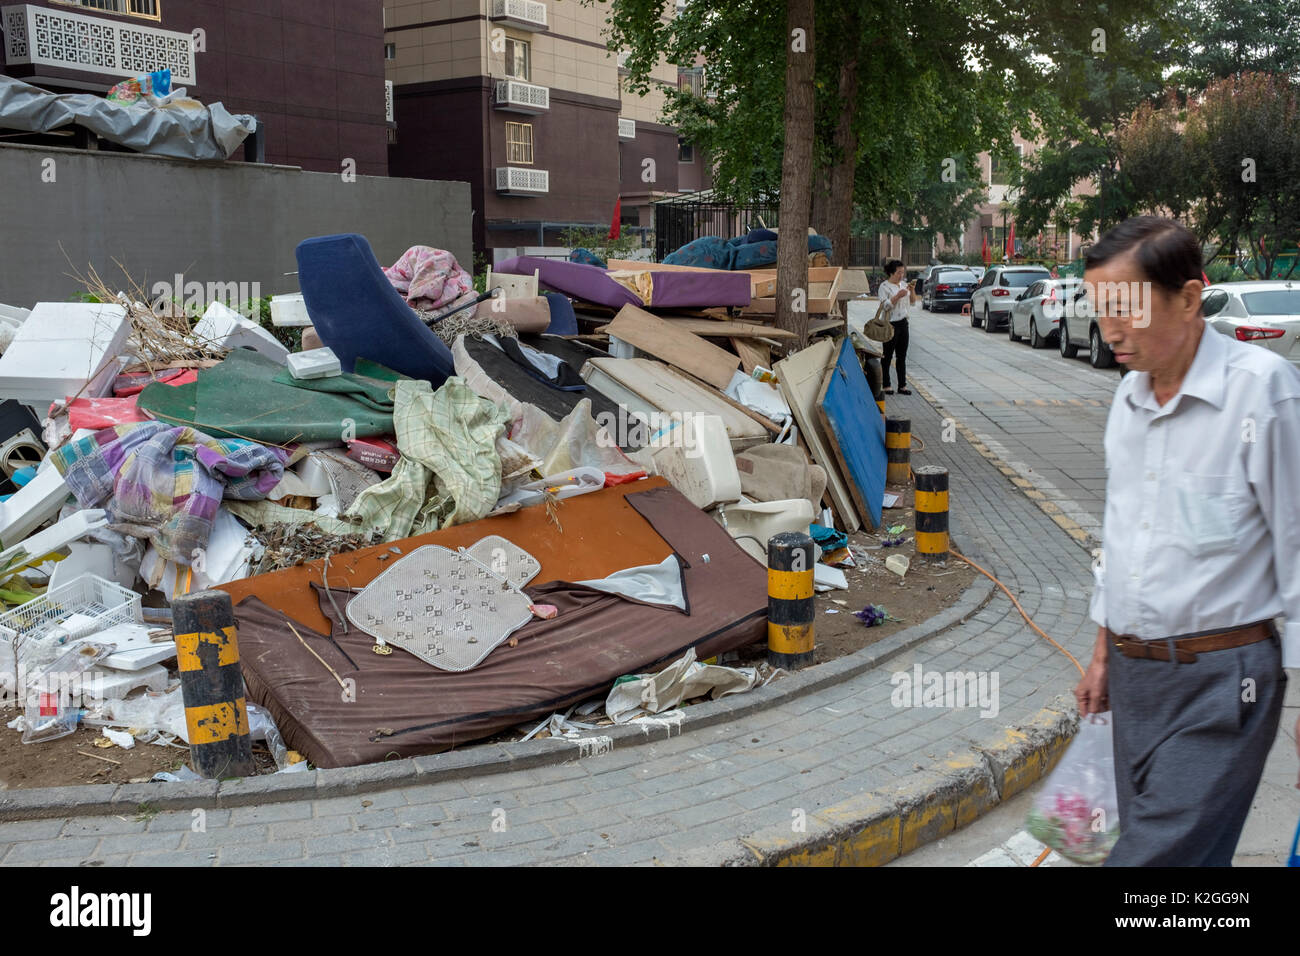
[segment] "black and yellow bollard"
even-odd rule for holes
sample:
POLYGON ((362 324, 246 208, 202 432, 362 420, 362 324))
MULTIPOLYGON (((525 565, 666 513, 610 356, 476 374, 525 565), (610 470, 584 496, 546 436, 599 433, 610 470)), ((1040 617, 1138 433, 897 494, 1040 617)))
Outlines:
POLYGON ((916 553, 925 560, 933 562, 945 562, 949 555, 949 524, 948 520, 949 504, 949 477, 947 469, 939 466, 927 465, 914 470, 915 479, 916 553))
POLYGON ((768 582, 769 612, 767 661, 771 666, 794 670, 812 664, 814 653, 814 547, 812 537, 802 532, 784 532, 770 537, 768 544, 768 582))
POLYGON ((193 769, 207 779, 251 776, 254 772, 244 684, 240 667, 235 622, 230 596, 223 591, 206 590, 174 598, 172 603, 173 625, 193 769))
POLYGON ((910 451, 911 445, 910 420, 885 418, 885 440, 887 456, 887 483, 894 485, 905 485, 909 483, 910 475, 910 451))

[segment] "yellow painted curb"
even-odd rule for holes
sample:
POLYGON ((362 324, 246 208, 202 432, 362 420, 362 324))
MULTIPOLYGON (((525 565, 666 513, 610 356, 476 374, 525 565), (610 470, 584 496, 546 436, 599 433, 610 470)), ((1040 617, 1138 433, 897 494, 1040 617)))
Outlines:
POLYGON ((1074 711, 1050 706, 1041 710, 1025 726, 1004 729, 991 743, 951 757, 893 787, 879 788, 807 815, 805 832, 773 828, 741 840, 756 864, 767 866, 879 866, 973 822, 993 807, 1019 793, 1054 767, 1078 727, 1074 711))

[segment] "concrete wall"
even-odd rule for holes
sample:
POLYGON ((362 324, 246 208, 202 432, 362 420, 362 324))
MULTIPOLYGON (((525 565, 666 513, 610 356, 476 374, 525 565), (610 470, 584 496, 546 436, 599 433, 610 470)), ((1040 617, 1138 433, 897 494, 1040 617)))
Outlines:
POLYGON ((187 281, 260 284, 262 295, 297 291, 295 251, 303 238, 351 231, 367 236, 381 265, 391 265, 409 246, 421 244, 450 250, 467 269, 472 269, 471 194, 467 183, 360 176, 346 183, 340 175, 235 163, 213 166, 131 155, 0 144, 0 303, 28 307, 38 300, 64 300, 79 287, 66 273, 93 265, 107 282, 123 279, 113 260, 121 261, 134 279, 146 288, 182 273, 187 281))

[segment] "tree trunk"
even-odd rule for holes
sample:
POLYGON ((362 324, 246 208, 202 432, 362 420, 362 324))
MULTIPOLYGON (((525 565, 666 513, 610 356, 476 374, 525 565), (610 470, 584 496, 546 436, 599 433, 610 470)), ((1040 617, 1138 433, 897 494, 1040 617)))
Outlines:
POLYGON ((847 267, 856 263, 851 262, 850 248, 856 173, 858 136, 855 122, 858 97, 858 43, 856 39, 860 34, 860 20, 858 6, 852 3, 846 13, 846 34, 853 39, 841 64, 839 78, 840 111, 834 141, 838 162, 831 168, 829 205, 830 217, 826 226, 820 229, 832 243, 832 264, 847 267))
POLYGON ((819 164, 814 171, 811 202, 811 225, 819 234, 828 235, 833 226, 834 214, 831 204, 831 168, 819 164))
POLYGON ((778 327, 797 333, 800 348, 808 343, 808 271, 807 238, 811 204, 814 121, 814 0, 787 0, 786 57, 786 88, 784 110, 784 144, 780 201, 776 319, 778 327))

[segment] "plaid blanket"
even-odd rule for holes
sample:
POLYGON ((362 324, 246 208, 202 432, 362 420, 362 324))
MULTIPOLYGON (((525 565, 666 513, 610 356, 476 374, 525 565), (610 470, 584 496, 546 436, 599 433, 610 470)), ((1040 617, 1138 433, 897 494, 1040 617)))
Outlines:
POLYGON ((150 540, 163 558, 188 566, 202 558, 222 496, 242 500, 261 500, 281 480, 288 452, 243 439, 211 437, 196 430, 159 421, 114 426, 67 444, 50 456, 82 508, 106 507, 110 513, 110 526, 121 532, 150 540))

